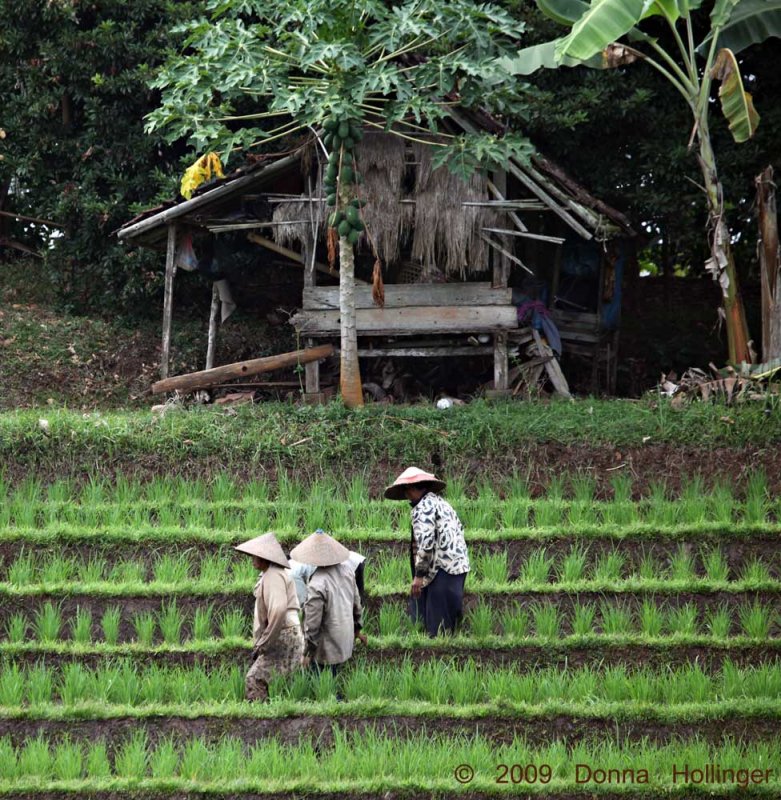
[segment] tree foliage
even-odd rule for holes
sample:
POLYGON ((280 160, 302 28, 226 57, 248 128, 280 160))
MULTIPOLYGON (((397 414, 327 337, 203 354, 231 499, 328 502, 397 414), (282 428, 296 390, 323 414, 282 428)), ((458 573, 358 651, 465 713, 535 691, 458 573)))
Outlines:
POLYGON ((4 207, 16 213, 53 220, 61 225, 60 231, 13 222, 12 235, 43 253, 49 275, 62 301, 75 309, 139 309, 160 284, 155 254, 126 251, 111 234, 137 210, 154 202, 157 195, 172 196, 179 154, 143 132, 143 116, 156 105, 156 93, 147 87, 152 69, 168 55, 170 26, 194 13, 191 3, 154 0, 98 0, 87 5, 63 0, 20 0, 4 18, 0 41, 0 94, 5 98, 2 123, 6 136, 0 144, 0 183, 10 190, 4 207))

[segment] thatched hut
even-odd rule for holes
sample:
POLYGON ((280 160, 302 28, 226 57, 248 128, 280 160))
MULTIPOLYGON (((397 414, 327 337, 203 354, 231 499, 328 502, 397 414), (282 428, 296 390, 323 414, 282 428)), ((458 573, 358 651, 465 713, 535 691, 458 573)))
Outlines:
MULTIPOLYGON (((541 155, 526 164, 511 161, 501 170, 464 179, 431 164, 434 142, 418 136, 415 142, 389 132, 367 130, 354 155, 365 183, 361 184, 366 230, 356 246, 356 320, 361 358, 494 355, 494 389, 500 393, 508 389, 508 347, 532 345, 540 357, 552 343, 543 337, 554 322, 564 351, 590 358, 596 376, 603 365, 608 392, 614 387, 622 270, 632 230, 625 217, 592 196, 541 155), (382 264, 385 303, 380 307, 373 298, 370 283, 376 259, 382 264), (519 323, 519 313, 526 311, 533 322, 519 323)), ((239 236, 257 248, 259 266, 270 253, 304 266, 300 311, 290 320, 307 344, 339 339, 338 274, 327 263, 326 210, 321 188, 325 152, 314 137, 289 156, 255 164, 202 189, 193 199, 145 214, 126 224, 117 234, 125 241, 151 246, 168 246, 162 370, 166 375, 173 279, 183 230, 203 243, 205 237, 239 236)), ((315 397, 319 391, 318 364, 306 366, 306 392, 315 397)), ((476 129, 477 121, 454 111, 451 122, 454 131, 476 129)), ((215 291, 209 338, 212 345, 216 336, 219 294, 215 291)), ((240 301, 242 286, 233 286, 233 295, 240 301)), ((206 366, 213 366, 213 345, 206 366)))

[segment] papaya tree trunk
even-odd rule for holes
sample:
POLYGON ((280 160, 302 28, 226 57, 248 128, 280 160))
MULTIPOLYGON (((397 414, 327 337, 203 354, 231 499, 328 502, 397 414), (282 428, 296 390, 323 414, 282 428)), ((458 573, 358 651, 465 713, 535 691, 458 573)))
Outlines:
MULTIPOLYGON (((343 235, 339 237, 340 341, 340 392, 345 406, 352 409, 364 405, 358 354, 354 286, 354 248, 343 235)), ((339 187, 339 206, 345 208, 349 203, 349 195, 347 187, 339 187)))
POLYGON ((749 336, 743 303, 739 288, 733 252, 731 246, 729 230, 726 224, 722 185, 718 176, 715 158, 712 148, 706 119, 701 119, 698 130, 700 167, 703 175, 708 207, 710 244, 711 255, 705 265, 720 285, 728 340, 728 356, 731 363, 738 365, 743 361, 751 363, 752 359, 749 347, 749 336))

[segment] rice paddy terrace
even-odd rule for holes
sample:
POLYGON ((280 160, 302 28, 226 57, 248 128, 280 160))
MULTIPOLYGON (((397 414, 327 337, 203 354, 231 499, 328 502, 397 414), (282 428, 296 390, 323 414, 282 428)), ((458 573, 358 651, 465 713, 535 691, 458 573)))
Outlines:
POLYGON ((781 779, 781 504, 758 471, 738 491, 728 484, 689 480, 673 497, 657 482, 639 494, 622 474, 597 498, 594 481, 580 476, 555 480, 536 498, 520 478, 468 487, 452 478, 446 494, 466 525, 473 570, 468 579, 465 625, 454 638, 429 640, 407 620, 409 511, 406 505, 376 500, 363 480, 301 484, 282 474, 274 481, 236 482, 224 473, 209 481, 174 479, 69 481, 0 483, 0 791, 9 798, 253 796, 384 797, 531 795, 547 797, 780 797, 781 779), (288 548, 318 526, 367 556, 367 642, 338 679, 301 673, 274 683, 269 705, 247 704, 242 696, 249 655, 254 570, 230 546, 261 531, 274 530, 288 548))

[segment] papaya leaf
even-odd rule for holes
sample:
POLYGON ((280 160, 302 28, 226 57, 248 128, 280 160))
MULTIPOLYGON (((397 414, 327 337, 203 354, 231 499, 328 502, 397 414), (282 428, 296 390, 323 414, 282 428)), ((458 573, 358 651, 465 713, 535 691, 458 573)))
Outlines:
POLYGON ((504 57, 497 62, 499 67, 509 74, 516 75, 529 75, 542 68, 553 69, 563 66, 572 67, 581 65, 594 68, 600 68, 602 64, 601 56, 596 56, 586 61, 569 57, 557 58, 556 51, 559 39, 521 49, 515 57, 504 57))
POLYGON ((719 51, 711 73, 712 78, 721 82, 719 93, 723 113, 729 124, 729 128, 736 142, 741 143, 752 137, 756 130, 759 122, 759 116, 754 107, 751 94, 745 91, 743 85, 735 55, 731 50, 724 48, 719 51))
POLYGON ((557 54, 559 58, 569 57, 581 60, 586 60, 600 53, 609 45, 634 28, 641 19, 646 0, 594 0, 587 10, 574 24, 569 34, 558 41, 557 54))
MULTIPOLYGON (((719 48, 728 48, 735 54, 754 44, 758 44, 771 37, 781 37, 781 0, 741 0, 733 10, 727 22, 717 32, 719 48)), ((708 48, 714 33, 713 30, 703 41, 698 50, 702 53, 708 48)))

